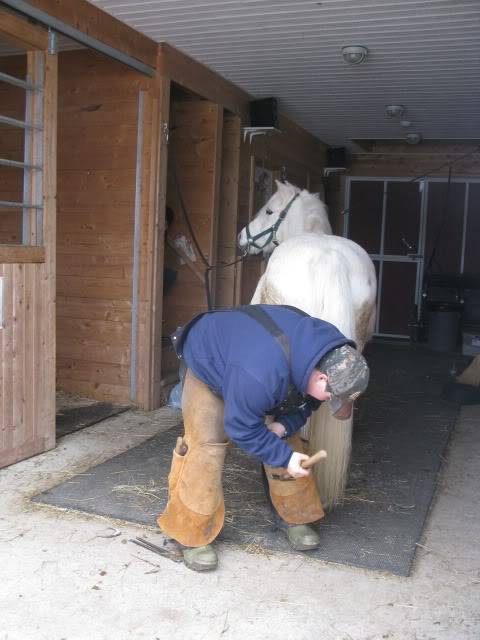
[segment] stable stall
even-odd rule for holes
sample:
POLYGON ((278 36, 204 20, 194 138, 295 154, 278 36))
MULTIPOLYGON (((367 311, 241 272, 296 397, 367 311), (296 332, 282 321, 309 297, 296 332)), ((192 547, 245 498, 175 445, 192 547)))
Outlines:
POLYGON ((55 389, 63 405, 77 410, 82 401, 93 412, 99 403, 112 407, 138 406, 148 410, 161 406, 177 374, 177 362, 167 337, 176 327, 210 306, 225 307, 248 301, 262 263, 237 263, 236 239, 238 231, 272 192, 275 177, 285 177, 311 189, 320 184, 325 145, 281 115, 279 132, 250 141, 243 136, 243 127, 249 124, 249 95, 217 74, 167 44, 157 44, 84 2, 81 7, 32 2, 36 27, 16 13, 6 11, 13 49, 2 49, 2 166, 0 231, 2 243, 3 324, 2 331, 4 412, 2 466, 55 445, 55 389), (263 172, 263 191, 259 189, 258 172, 263 172))

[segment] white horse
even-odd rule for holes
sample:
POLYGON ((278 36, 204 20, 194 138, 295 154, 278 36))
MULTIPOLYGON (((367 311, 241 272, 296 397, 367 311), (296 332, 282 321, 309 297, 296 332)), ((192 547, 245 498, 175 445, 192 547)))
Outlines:
MULTIPOLYGON (((364 250, 354 242, 343 237, 333 235, 325 206, 318 196, 289 184, 277 182, 277 191, 238 236, 239 246, 252 254, 271 255, 264 274, 260 278, 251 303, 288 304, 333 324, 345 335, 356 342, 361 351, 373 333, 375 321, 376 275, 372 261, 364 250)), ((312 452, 323 447, 328 453, 327 460, 316 466, 316 478, 324 506, 332 507, 341 501, 346 482, 351 446, 352 418, 346 422, 335 419, 325 404, 310 417, 309 436, 312 452)))

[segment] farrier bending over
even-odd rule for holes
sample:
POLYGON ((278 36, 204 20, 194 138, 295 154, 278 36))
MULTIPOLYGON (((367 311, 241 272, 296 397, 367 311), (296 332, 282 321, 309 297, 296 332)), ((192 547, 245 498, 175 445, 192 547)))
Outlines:
POLYGON ((182 544, 185 564, 196 571, 217 568, 217 555, 211 544, 223 527, 224 505, 221 475, 229 438, 244 451, 262 460, 268 485, 269 497, 277 515, 277 521, 292 547, 298 550, 314 549, 320 545, 319 535, 308 525, 324 517, 322 506, 311 472, 301 467, 301 461, 307 458, 308 444, 296 434, 320 403, 329 400, 332 413, 341 420, 351 416, 353 400, 367 387, 369 373, 366 361, 350 341, 331 324, 310 316, 295 308, 278 305, 250 305, 228 310, 206 313, 194 318, 177 337, 176 350, 188 366, 181 400, 185 433, 181 445, 174 451, 169 480, 169 497, 167 507, 157 521, 164 534, 182 544), (286 472, 296 479, 290 482, 278 480, 286 472), (265 416, 273 416, 273 422, 266 424, 265 416))

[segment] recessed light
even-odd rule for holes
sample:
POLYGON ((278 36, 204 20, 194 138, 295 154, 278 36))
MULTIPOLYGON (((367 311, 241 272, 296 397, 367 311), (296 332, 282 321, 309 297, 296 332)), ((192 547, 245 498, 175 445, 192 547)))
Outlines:
POLYGON ((385 105, 385 110, 386 114, 390 117, 398 117, 404 114, 405 110, 405 109, 404 105, 396 104, 385 105))
POLYGON ((342 53, 343 59, 347 62, 351 64, 361 64, 367 59, 368 51, 367 47, 360 45, 350 45, 342 47, 342 53))
POLYGON ((405 139, 408 144, 417 144, 421 141, 422 137, 420 133, 410 133, 406 134, 405 139))

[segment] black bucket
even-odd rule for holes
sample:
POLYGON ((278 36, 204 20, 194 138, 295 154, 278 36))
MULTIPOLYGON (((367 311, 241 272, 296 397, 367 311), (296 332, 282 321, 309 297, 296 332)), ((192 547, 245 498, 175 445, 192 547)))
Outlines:
POLYGON ((443 352, 454 351, 458 345, 461 313, 457 308, 447 305, 441 305, 428 311, 428 343, 430 348, 434 350, 443 352))

